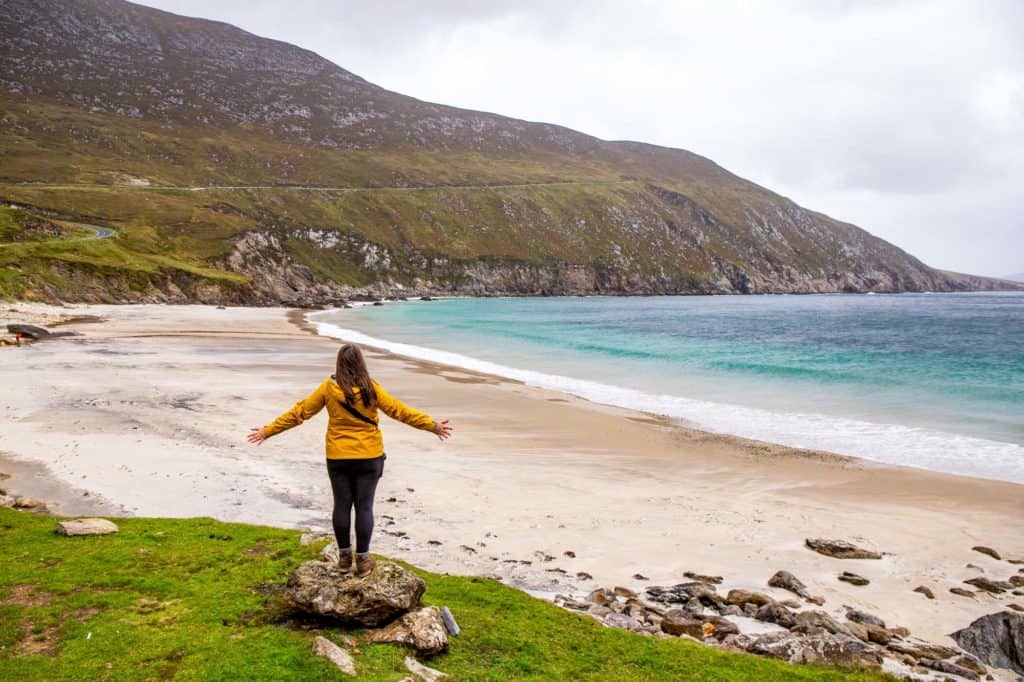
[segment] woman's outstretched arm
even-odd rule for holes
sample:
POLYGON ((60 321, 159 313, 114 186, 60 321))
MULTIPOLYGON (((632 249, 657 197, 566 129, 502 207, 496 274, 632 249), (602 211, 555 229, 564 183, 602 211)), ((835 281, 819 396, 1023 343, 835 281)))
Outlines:
POLYGON ((312 393, 280 416, 270 424, 263 427, 254 427, 248 437, 249 442, 259 445, 268 438, 300 424, 316 415, 325 406, 326 386, 326 381, 312 393))
POLYGON ((374 387, 377 394, 377 402, 379 409, 392 418, 415 428, 435 433, 442 441, 451 436, 452 429, 447 420, 436 421, 428 415, 406 405, 386 392, 378 383, 374 381, 374 387))

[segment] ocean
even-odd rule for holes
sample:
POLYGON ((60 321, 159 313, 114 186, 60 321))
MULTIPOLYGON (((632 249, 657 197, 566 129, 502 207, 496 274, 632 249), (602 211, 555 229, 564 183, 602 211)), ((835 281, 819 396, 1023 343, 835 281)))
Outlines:
POLYGON ((1024 293, 972 293, 958 294, 495 298, 399 302, 319 313, 311 317, 320 333, 417 357, 503 376, 603 403, 669 416, 700 428, 804 448, 819 449, 880 462, 1024 483, 1024 293))

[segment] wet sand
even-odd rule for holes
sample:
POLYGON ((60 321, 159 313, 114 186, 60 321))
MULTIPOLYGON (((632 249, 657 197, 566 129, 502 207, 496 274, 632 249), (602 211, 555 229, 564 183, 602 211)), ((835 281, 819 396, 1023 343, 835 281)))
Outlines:
MULTIPOLYGON (((535 593, 584 592, 598 586, 624 585, 633 588, 684 581, 684 570, 724 576, 724 587, 754 588, 785 598, 789 594, 764 586, 775 570, 788 569, 826 599, 824 609, 839 616, 843 605, 857 606, 936 643, 977 617, 1024 596, 958 598, 947 590, 978 574, 1003 580, 1019 568, 971 550, 976 544, 994 547, 1006 558, 1024 558, 1024 486, 874 464, 855 459, 696 431, 650 415, 614 408, 492 377, 366 349, 372 374, 394 395, 436 417, 452 419, 457 435, 448 443, 387 420, 383 424, 388 459, 378 493, 378 523, 373 550, 437 571, 494 576, 535 593), (802 545, 807 537, 841 538, 887 554, 880 560, 839 560, 815 554, 802 545), (836 580, 844 569, 868 577, 871 585, 858 588, 836 580), (934 589, 935 601, 911 591, 920 584, 934 589)), ((19 464, 42 466, 60 485, 52 489, 59 506, 85 491, 130 514, 153 516, 205 516, 279 526, 328 528, 330 497, 323 461, 324 414, 255 448, 244 441, 249 428, 269 422, 331 374, 337 341, 314 336, 297 311, 193 306, 75 306, 63 309, 17 303, 0 316, 24 321, 33 315, 98 316, 105 321, 66 324, 84 336, 1 350, 0 450, 19 464)))

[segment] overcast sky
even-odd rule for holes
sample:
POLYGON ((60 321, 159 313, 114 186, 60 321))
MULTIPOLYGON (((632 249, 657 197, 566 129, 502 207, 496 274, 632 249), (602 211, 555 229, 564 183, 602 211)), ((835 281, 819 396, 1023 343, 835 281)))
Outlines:
POLYGON ((191 16, 220 19, 255 33, 305 47, 380 86, 425 100, 559 124, 607 139, 630 139, 689 149, 808 207, 854 223, 894 243, 935 267, 995 276, 1024 271, 1024 0, 774 0, 762 2, 600 1, 374 0, 355 2, 333 0, 143 0, 144 4, 191 16))

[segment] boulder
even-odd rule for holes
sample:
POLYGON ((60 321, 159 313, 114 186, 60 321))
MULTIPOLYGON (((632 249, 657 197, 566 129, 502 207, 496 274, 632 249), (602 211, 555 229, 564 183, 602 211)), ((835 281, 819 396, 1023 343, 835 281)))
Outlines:
POLYGON ((58 523, 57 533, 67 536, 102 535, 114 533, 118 532, 118 526, 109 520, 98 518, 67 519, 58 523))
POLYGON ((390 561, 378 561, 372 572, 363 578, 341 572, 333 562, 312 560, 303 563, 289 577, 283 596, 294 610, 317 616, 334 618, 345 624, 369 627, 377 627, 417 606, 426 588, 425 582, 413 573, 390 561))
POLYGON ((918 665, 928 669, 943 673, 957 675, 969 680, 980 680, 979 676, 976 672, 948 661, 923 658, 918 660, 918 665))
POLYGON ((922 594, 931 600, 935 599, 934 592, 928 587, 923 585, 917 587, 912 591, 922 594))
POLYGON ((75 336, 78 334, 70 331, 54 332, 39 326, 28 324, 17 323, 7 324, 7 329, 10 334, 19 334, 23 337, 38 340, 43 340, 53 338, 58 338, 71 336, 75 336))
POLYGON ((771 587, 775 587, 787 590, 816 605, 820 605, 824 603, 823 599, 819 597, 812 597, 808 591, 806 585, 791 573, 787 571, 779 570, 769 580, 767 584, 771 587))
POLYGON ((587 594, 586 601, 603 606, 606 606, 615 600, 615 595, 605 588, 598 588, 587 594))
POLYGON ((713 585, 696 581, 674 585, 670 587, 652 586, 645 590, 648 597, 653 600, 664 603, 686 603, 697 599, 702 605, 720 609, 725 605, 725 600, 717 594, 713 585))
POLYGON ((795 632, 800 632, 808 634, 817 634, 821 632, 828 632, 832 634, 839 634, 850 635, 851 633, 846 627, 838 622, 830 615, 822 611, 813 610, 796 613, 794 617, 795 624, 791 629, 795 632))
POLYGON ((722 576, 700 574, 690 571, 684 572, 684 577, 697 581, 716 585, 721 584, 724 580, 722 576))
POLYGON ((314 641, 312 650, 314 654, 325 657, 333 663, 344 673, 350 676, 356 676, 356 669, 354 660, 348 652, 322 636, 317 636, 314 641))
POLYGON ((786 607, 778 603, 774 602, 760 607, 754 615, 755 619, 765 622, 774 623, 780 626, 788 629, 794 627, 797 622, 792 612, 786 607))
POLYGON ((873 551, 864 549, 845 541, 839 540, 815 539, 809 538, 805 540, 805 545, 810 549, 821 554, 832 557, 842 559, 881 559, 883 554, 873 551))
POLYGON ((989 556, 997 560, 1001 560, 1001 555, 995 550, 989 547, 985 546, 973 546, 972 550, 989 556))
POLYGON ((23 496, 8 497, 5 498, 5 505, 17 510, 37 512, 38 513, 45 513, 48 511, 46 503, 35 498, 23 496))
POLYGON ((976 594, 972 591, 957 587, 949 588, 949 592, 956 595, 964 597, 969 597, 973 598, 976 594))
POLYGON ((406 668, 415 678, 424 682, 436 682, 442 678, 447 677, 447 674, 422 664, 410 656, 406 656, 404 660, 404 664, 406 668))
POLYGON ((908 655, 918 659, 923 658, 927 658, 939 660, 953 657, 960 653, 957 649, 947 646, 923 642, 892 641, 886 647, 891 651, 908 655))
POLYGON ((660 626, 663 632, 674 636, 687 635, 700 640, 703 636, 703 621, 688 611, 683 609, 676 608, 666 611, 661 622, 660 626))
POLYGON ((993 594, 1000 594, 1013 588, 1013 585, 1007 582, 992 580, 982 576, 966 580, 965 579, 964 583, 993 594))
POLYGON ((407 646, 424 655, 431 656, 447 650, 449 643, 447 630, 440 610, 435 606, 428 606, 408 612, 383 628, 368 631, 365 636, 368 642, 377 643, 392 643, 407 646))
POLYGON ((869 579, 863 577, 848 571, 844 571, 838 576, 838 580, 844 582, 857 586, 864 586, 870 583, 869 579))
POLYGON ((880 669, 882 661, 880 655, 868 644, 848 635, 825 633, 808 636, 786 632, 778 632, 759 636, 750 645, 747 650, 751 653, 779 659, 794 663, 814 663, 864 669, 880 669))
POLYGON ((1009 669, 1024 675, 1024 615, 1008 612, 999 612, 984 616, 974 621, 968 626, 949 635, 959 646, 990 666, 1009 669))
POLYGON ((878 627, 885 628, 885 622, 880 618, 871 614, 855 609, 849 609, 846 614, 846 618, 851 621, 867 625, 873 625, 878 627))

